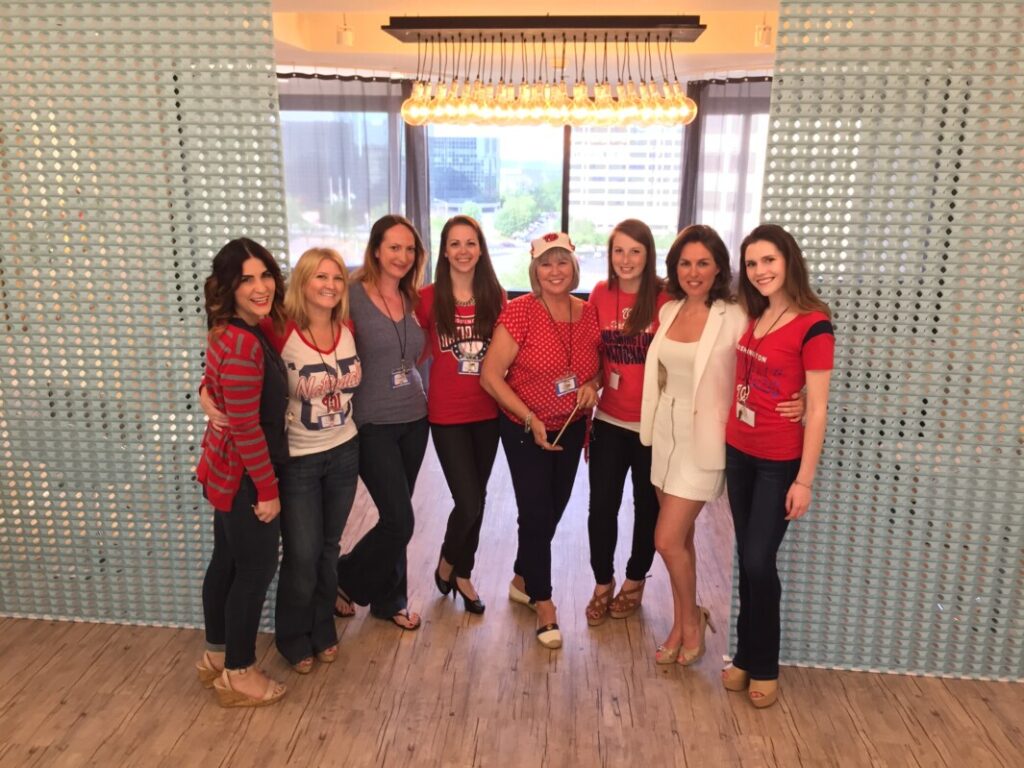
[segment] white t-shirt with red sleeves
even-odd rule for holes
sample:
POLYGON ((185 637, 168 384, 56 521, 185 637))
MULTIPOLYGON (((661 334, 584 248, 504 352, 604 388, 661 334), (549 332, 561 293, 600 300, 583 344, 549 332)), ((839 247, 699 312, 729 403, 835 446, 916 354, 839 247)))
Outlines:
POLYGON ((624 428, 639 432, 644 366, 648 349, 658 326, 658 312, 670 297, 663 291, 659 291, 651 324, 638 334, 631 336, 624 334, 623 329, 636 302, 637 294, 610 288, 605 280, 595 285, 588 301, 596 308, 602 341, 601 361, 603 372, 603 387, 595 418, 605 420, 624 428))
MULTIPOLYGON (((596 377, 600 367, 600 335, 595 308, 588 303, 583 303, 581 316, 579 306, 573 305, 573 323, 554 321, 543 303, 530 293, 509 301, 497 322, 506 328, 518 346, 518 352, 506 376, 507 383, 535 416, 543 422, 549 431, 558 431, 573 411, 577 396, 575 391, 558 395, 557 383, 573 373, 579 386, 596 377)), ((515 414, 505 411, 506 415, 516 423, 523 423, 515 414)), ((585 413, 577 412, 575 419, 586 417, 585 413)))
POLYGON ((740 451, 762 459, 785 461, 801 458, 804 428, 801 424, 792 422, 775 411, 776 405, 804 388, 807 370, 832 370, 835 340, 832 324, 825 314, 815 311, 799 315, 789 322, 758 339, 753 336, 756 321, 751 321, 737 345, 736 385, 750 385, 746 406, 754 412, 754 427, 738 418, 734 401, 727 423, 726 442, 740 451))
POLYGON ((338 326, 332 339, 316 339, 322 344, 329 341, 329 346, 321 350, 306 339, 292 320, 288 322, 283 336, 270 339, 278 349, 287 369, 289 400, 287 412, 287 428, 289 452, 292 457, 316 453, 331 449, 351 439, 357 434, 352 405, 352 394, 361 382, 362 371, 352 332, 344 325, 338 326))
POLYGON ((495 419, 498 414, 497 403, 480 387, 480 367, 491 338, 479 338, 474 332, 475 307, 455 305, 455 338, 441 337, 433 314, 435 286, 429 285, 420 290, 420 300, 415 311, 420 326, 426 329, 429 337, 429 349, 433 359, 430 373, 428 393, 428 420, 434 424, 445 425, 464 424, 495 419))

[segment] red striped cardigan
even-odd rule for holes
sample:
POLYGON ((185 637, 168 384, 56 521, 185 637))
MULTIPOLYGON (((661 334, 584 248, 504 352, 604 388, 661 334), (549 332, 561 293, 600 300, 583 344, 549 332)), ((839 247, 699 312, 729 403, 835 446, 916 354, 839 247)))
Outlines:
POLYGON ((247 471, 255 485, 259 502, 278 498, 277 480, 260 423, 260 404, 264 374, 264 352, 255 334, 233 325, 229 325, 208 347, 204 382, 218 409, 227 415, 229 426, 217 432, 208 425, 202 443, 203 452, 197 468, 197 478, 204 487, 206 496, 216 510, 229 511, 243 475, 247 471))

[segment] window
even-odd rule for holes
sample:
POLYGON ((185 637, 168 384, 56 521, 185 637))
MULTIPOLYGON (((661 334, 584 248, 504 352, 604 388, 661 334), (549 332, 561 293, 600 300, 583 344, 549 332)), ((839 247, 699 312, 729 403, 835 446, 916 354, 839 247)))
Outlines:
POLYGON ((626 218, 636 218, 648 223, 655 237, 659 275, 664 273, 664 257, 678 230, 683 130, 680 126, 638 126, 634 127, 587 127, 573 129, 569 181, 569 232, 576 246, 581 268, 581 290, 590 290, 597 281, 607 278, 607 242, 609 234, 616 224, 626 218))
POLYGON ((341 112, 288 110, 281 113, 290 257, 293 264, 308 247, 327 246, 339 250, 348 266, 362 264, 362 256, 372 223, 381 216, 396 208, 389 170, 390 165, 389 114, 381 112, 341 112))
POLYGON ((718 230, 736 262, 740 240, 759 220, 767 136, 770 78, 691 82, 699 104, 698 119, 684 130, 681 126, 576 127, 569 132, 569 159, 564 156, 566 129, 550 126, 435 125, 410 129, 401 122, 402 83, 390 81, 305 76, 297 82, 279 75, 285 178, 292 260, 312 244, 336 247, 350 265, 359 264, 372 221, 387 212, 405 213, 422 231, 433 262, 438 253, 440 232, 447 217, 463 212, 482 223, 499 279, 508 291, 528 290, 529 241, 546 232, 568 228, 580 258, 582 292, 607 276, 606 241, 613 226, 625 218, 638 218, 649 224, 655 237, 658 272, 663 275, 665 257, 682 221, 706 223, 718 230), (568 190, 568 210, 562 210, 563 184, 568 190))
POLYGON ((427 127, 432 250, 436 257, 440 247, 439 238, 444 223, 450 216, 461 213, 477 219, 483 227, 497 275, 503 286, 510 290, 529 289, 528 270, 530 240, 546 232, 561 229, 562 144, 563 128, 547 126, 475 126, 431 125, 427 127))

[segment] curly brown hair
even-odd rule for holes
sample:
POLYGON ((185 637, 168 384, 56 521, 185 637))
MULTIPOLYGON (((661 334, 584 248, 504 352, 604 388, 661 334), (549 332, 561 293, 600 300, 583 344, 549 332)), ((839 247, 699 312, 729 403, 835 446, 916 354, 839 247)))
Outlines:
POLYGON ((275 290, 269 316, 277 333, 283 333, 285 318, 283 302, 285 288, 281 269, 272 255, 264 246, 248 238, 239 238, 230 241, 222 247, 213 260, 211 273, 204 286, 208 331, 211 339, 216 338, 225 328, 236 312, 235 293, 241 280, 243 265, 249 258, 258 258, 274 278, 275 290))

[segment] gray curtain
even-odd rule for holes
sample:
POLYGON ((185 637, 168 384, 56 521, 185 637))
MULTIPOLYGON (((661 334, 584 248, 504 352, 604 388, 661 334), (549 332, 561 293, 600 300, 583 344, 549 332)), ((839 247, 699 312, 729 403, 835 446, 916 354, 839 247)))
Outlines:
POLYGON ((771 77, 721 80, 690 81, 686 92, 698 105, 698 117, 685 128, 679 225, 680 229, 692 223, 708 224, 717 229, 736 260, 736 250, 745 233, 758 220, 760 211, 760 188, 764 162, 768 112, 770 107, 771 77))
POLYGON ((373 221, 387 213, 400 213, 411 220, 427 243, 430 237, 429 200, 425 128, 408 126, 401 119, 400 106, 412 87, 406 80, 284 73, 278 75, 284 158, 285 189, 288 203, 290 248, 293 261, 306 246, 327 245, 338 248, 349 264, 362 262, 362 250, 373 221))

